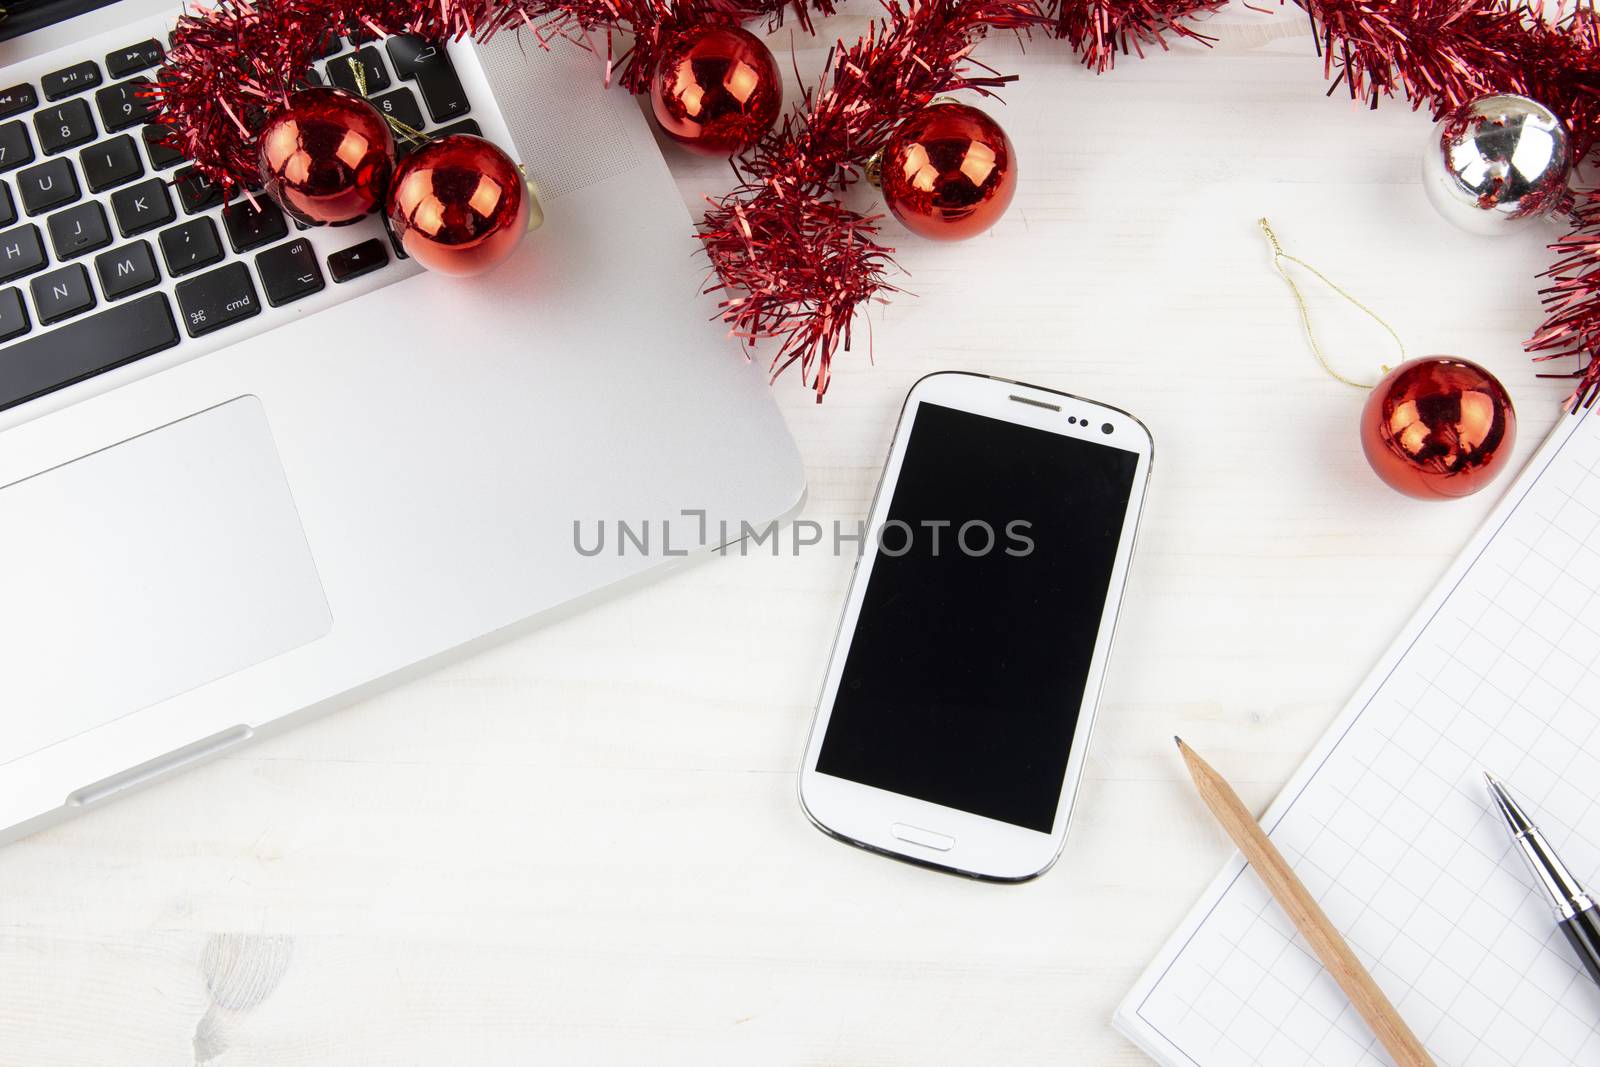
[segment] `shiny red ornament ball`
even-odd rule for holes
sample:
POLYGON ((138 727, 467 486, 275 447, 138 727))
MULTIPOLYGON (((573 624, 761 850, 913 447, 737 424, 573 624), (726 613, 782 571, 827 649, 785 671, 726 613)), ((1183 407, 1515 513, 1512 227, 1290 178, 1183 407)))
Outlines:
POLYGON ((258 138, 261 177, 267 192, 290 215, 307 224, 342 224, 360 219, 382 204, 394 166, 395 146, 389 127, 378 109, 357 95, 337 88, 313 87, 291 93, 285 107, 269 119, 258 138))
POLYGON ((394 177, 386 206, 390 227, 408 255, 430 269, 453 275, 474 275, 491 269, 511 256, 528 228, 531 195, 519 166, 494 143, 477 136, 459 134, 433 139, 404 159, 394 177))
POLYGON ((893 134, 882 154, 879 181, 886 204, 897 219, 919 236, 941 240, 958 240, 972 237, 988 229, 1005 213, 1014 195, 1017 177, 1015 151, 1003 129, 985 113, 965 104, 945 103, 929 106, 904 122, 893 134))
POLYGON ((678 34, 663 47, 652 82, 651 97, 654 114, 662 130, 675 141, 707 155, 728 155, 749 148, 772 126, 782 105, 782 79, 775 57, 760 39, 742 28, 702 24, 678 34))
POLYGON ((1465 497, 1485 487, 1510 460, 1516 429, 1515 409, 1504 387, 1490 372, 1471 362, 1444 355, 1410 360, 1391 371, 1373 390, 1362 413, 1361 439, 1368 462, 1383 481, 1404 494, 1423 499, 1465 497))

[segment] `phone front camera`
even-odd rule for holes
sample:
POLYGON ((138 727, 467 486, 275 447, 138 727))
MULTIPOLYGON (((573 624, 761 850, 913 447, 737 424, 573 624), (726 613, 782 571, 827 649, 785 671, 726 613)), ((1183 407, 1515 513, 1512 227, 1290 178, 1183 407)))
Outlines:
POLYGON ((1113 431, 1113 425, 1108 422, 1102 425, 1101 429, 1104 434, 1111 434, 1113 431))

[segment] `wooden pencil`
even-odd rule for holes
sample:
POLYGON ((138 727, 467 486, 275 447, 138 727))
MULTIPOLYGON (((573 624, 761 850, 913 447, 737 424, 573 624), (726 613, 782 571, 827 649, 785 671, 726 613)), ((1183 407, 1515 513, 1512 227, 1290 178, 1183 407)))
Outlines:
POLYGON ((1174 739, 1204 802, 1305 939, 1398 1067, 1435 1067, 1432 1059, 1327 916, 1226 780, 1179 738, 1174 739))

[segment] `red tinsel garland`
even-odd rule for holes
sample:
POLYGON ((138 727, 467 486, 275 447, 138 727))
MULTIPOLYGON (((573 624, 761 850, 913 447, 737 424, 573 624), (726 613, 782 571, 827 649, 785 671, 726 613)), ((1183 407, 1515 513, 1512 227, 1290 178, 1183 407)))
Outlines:
POLYGON ((1046 11, 1031 0, 917 0, 907 6, 885 0, 886 17, 853 45, 837 42, 819 88, 809 90, 779 126, 735 163, 742 184, 710 204, 699 233, 718 280, 711 289, 722 292, 721 313, 735 334, 748 341, 774 337, 780 343, 771 364, 774 375, 799 362, 802 378, 821 396, 827 391, 833 354, 849 348, 856 309, 895 290, 885 277, 893 250, 876 241, 878 216, 865 216, 835 203, 831 197, 857 180, 900 123, 941 94, 969 89, 985 96, 1012 80, 971 59, 972 48, 992 30, 1039 31, 1063 34, 1094 70, 1110 69, 1117 51, 1139 53, 1171 32, 1203 40, 1177 20, 1221 5, 1225 0, 1058 0, 1046 11))
POLYGON ((228 191, 253 184, 258 168, 253 138, 268 115, 283 105, 290 90, 299 83, 331 34, 415 34, 435 41, 471 37, 484 42, 503 29, 527 29, 542 45, 561 37, 588 49, 597 35, 605 38, 608 80, 615 75, 631 93, 647 89, 660 43, 678 29, 708 21, 741 22, 761 17, 779 20, 787 8, 808 31, 811 8, 824 15, 832 13, 832 0, 258 0, 221 0, 214 7, 179 17, 170 51, 152 91, 175 145, 228 191), (613 52, 614 34, 628 34, 632 43, 619 54, 613 52))
MULTIPOLYGON (((1494 0, 1296 0, 1311 14, 1334 86, 1345 83, 1352 97, 1376 103, 1380 96, 1402 94, 1416 108, 1426 107, 1436 116, 1483 93, 1518 93, 1539 101, 1564 118, 1573 136, 1574 160, 1583 160, 1600 141, 1600 19, 1587 1, 1553 23, 1540 5, 1494 0)), ((1549 246, 1560 258, 1546 275, 1552 283, 1541 291, 1547 318, 1525 346, 1541 361, 1573 356, 1583 361, 1571 376, 1580 379, 1569 403, 1574 408, 1592 405, 1600 392, 1600 195, 1600 192, 1575 191, 1570 233, 1549 246)))
POLYGON ((797 361, 819 397, 827 390, 831 358, 837 347, 849 348, 854 312, 864 303, 896 290, 884 278, 892 250, 876 242, 878 216, 864 216, 837 203, 831 196, 861 177, 862 169, 903 120, 940 94, 967 89, 984 94, 1012 80, 970 60, 971 49, 991 29, 1025 30, 1046 24, 1046 15, 1030 0, 923 0, 908 8, 887 0, 887 17, 854 45, 836 44, 820 89, 807 89, 795 109, 735 165, 744 181, 733 191, 712 202, 699 231, 703 246, 720 281, 711 288, 725 293, 721 308, 725 322, 743 339, 780 338, 772 364, 774 376, 797 361))
POLYGON ((1181 20, 1222 8, 1228 0, 1075 0, 1052 0, 1050 7, 1051 32, 1071 45, 1081 56, 1085 65, 1099 74, 1113 69, 1117 53, 1143 56, 1147 47, 1159 47, 1166 51, 1168 37, 1186 38, 1209 44, 1212 39, 1181 20))
MULTIPOLYGON (((856 43, 837 42, 820 85, 806 91, 789 116, 735 165, 741 184, 712 203, 698 233, 714 271, 723 319, 746 342, 777 339, 773 374, 799 362, 802 379, 823 395, 833 354, 850 346, 853 317, 863 304, 897 290, 887 279, 893 250, 877 241, 877 220, 837 203, 836 195, 857 180, 899 122, 940 94, 967 89, 986 95, 1010 80, 970 58, 973 46, 992 30, 1049 33, 1068 41, 1092 70, 1109 71, 1118 53, 1141 55, 1173 36, 1206 41, 1185 19, 1219 8, 1226 0, 906 0, 884 0, 887 15, 856 43)), ((561 37, 588 48, 603 33, 609 70, 631 93, 645 90, 662 41, 688 25, 794 14, 808 31, 810 11, 831 14, 834 0, 251 0, 222 0, 215 8, 181 18, 154 92, 177 146, 228 190, 255 178, 254 132, 304 74, 329 33, 413 33, 434 39, 487 38, 505 28, 526 28, 543 44, 561 37), (620 55, 612 51, 617 32, 632 38, 620 55)), ((1331 87, 1372 104, 1395 94, 1436 115, 1486 92, 1517 92, 1542 102, 1567 119, 1579 160, 1600 142, 1600 20, 1589 0, 1554 22, 1527 0, 1295 0, 1311 16, 1331 87)), ((1571 232, 1551 246, 1559 258, 1542 293, 1548 317, 1527 345, 1540 361, 1577 355, 1575 407, 1600 395, 1600 190, 1575 192, 1571 232)))
MULTIPOLYGON (((897 291, 886 279, 891 250, 876 241, 878 216, 862 216, 832 199, 856 179, 899 122, 940 94, 967 89, 985 94, 1011 80, 970 59, 971 50, 990 30, 1045 31, 1065 37, 1093 70, 1109 70, 1118 52, 1139 54, 1171 34, 1203 39, 1179 19, 1218 7, 1226 0, 1050 0, 1046 9, 1029 0, 886 0, 886 17, 856 44, 837 43, 821 87, 806 91, 791 115, 738 163, 741 186, 712 204, 699 233, 724 295, 720 310, 734 332, 747 341, 780 338, 774 374, 797 361, 821 398, 834 351, 849 347, 852 321, 861 304, 897 291)), ((561 36, 589 48, 591 35, 605 33, 610 70, 632 93, 645 90, 661 42, 676 30, 710 19, 740 21, 792 11, 808 31, 810 10, 830 15, 833 0, 441 0, 419 10, 415 0, 223 0, 213 10, 180 19, 169 58, 153 90, 177 146, 229 191, 255 177, 254 132, 300 79, 330 33, 412 33, 436 39, 487 38, 507 27, 528 28, 542 44, 561 36), (631 47, 612 58, 614 32, 632 35, 631 47)))

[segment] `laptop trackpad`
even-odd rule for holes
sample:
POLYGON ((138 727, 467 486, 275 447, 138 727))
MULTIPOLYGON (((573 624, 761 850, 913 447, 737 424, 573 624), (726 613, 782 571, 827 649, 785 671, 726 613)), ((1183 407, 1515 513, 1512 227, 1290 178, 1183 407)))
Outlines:
POLYGON ((327 633, 332 619, 259 399, 246 395, 0 489, 0 657, 4 712, 0 717, 0 765, 309 642, 327 633))

